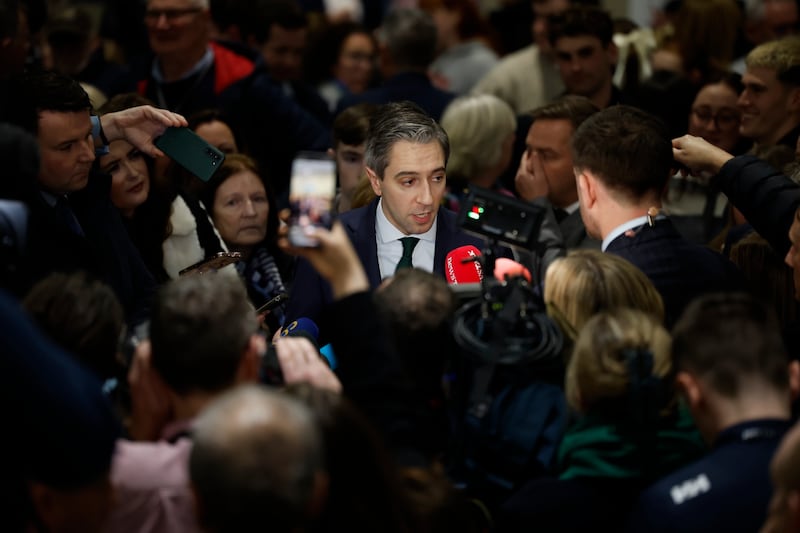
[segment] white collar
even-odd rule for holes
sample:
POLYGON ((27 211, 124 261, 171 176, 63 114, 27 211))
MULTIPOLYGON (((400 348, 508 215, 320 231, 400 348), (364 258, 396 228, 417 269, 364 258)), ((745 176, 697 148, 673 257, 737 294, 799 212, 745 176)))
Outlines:
POLYGON ((378 203, 376 209, 376 235, 378 240, 381 244, 385 244, 407 236, 412 236, 424 241, 435 243, 438 220, 438 210, 434 210, 435 219, 430 229, 422 234, 418 234, 406 235, 393 225, 388 219, 382 209, 382 197, 378 203))
MULTIPOLYGON (((643 215, 643 216, 632 219, 614 228, 602 241, 601 250, 605 251, 612 241, 629 230, 639 228, 649 223, 649 215, 643 215)), ((659 214, 652 219, 655 220, 662 220, 666 219, 666 215, 659 214)))

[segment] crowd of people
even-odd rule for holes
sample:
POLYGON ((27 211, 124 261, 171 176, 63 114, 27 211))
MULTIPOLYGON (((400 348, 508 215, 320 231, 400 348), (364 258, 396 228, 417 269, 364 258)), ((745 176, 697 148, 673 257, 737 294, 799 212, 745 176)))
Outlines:
POLYGON ((49 532, 438 531, 800 531, 800 326, 800 0, 656 0, 650 23, 612 15, 598 0, 338 0, 139 0, 127 2, 0 0, 0 224, 0 394, 9 432, 2 449, 10 460, 0 482, 1 530, 49 532), (333 224, 308 230, 309 246, 292 241, 293 162, 308 152, 333 163, 337 188, 328 195, 333 224), (214 161, 211 178, 193 170, 158 139, 170 128, 191 136, 214 161))

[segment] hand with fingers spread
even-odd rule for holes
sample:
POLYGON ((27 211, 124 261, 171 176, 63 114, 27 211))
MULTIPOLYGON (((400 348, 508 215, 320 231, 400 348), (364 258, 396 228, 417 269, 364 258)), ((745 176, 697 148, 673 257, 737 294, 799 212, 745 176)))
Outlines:
POLYGON ((672 140, 673 156, 675 160, 689 168, 693 175, 700 176, 704 174, 709 174, 713 175, 717 174, 725 163, 734 157, 734 156, 710 143, 702 138, 690 135, 686 135, 672 140))
POLYGON ((151 365, 151 350, 150 341, 144 340, 136 348, 128 377, 130 389, 132 413, 129 432, 133 440, 157 440, 163 429, 172 416, 169 389, 151 365))
POLYGON ((317 348, 307 339, 303 337, 287 337, 279 338, 274 344, 283 379, 286 384, 301 383, 308 383, 316 387, 332 391, 337 393, 341 392, 342 387, 341 383, 321 357, 317 348))
POLYGON ((541 197, 547 196, 549 192, 549 188, 545 172, 538 153, 534 150, 526 150, 523 155, 515 178, 515 184, 518 195, 522 198, 529 201, 541 197))
POLYGON ((185 127, 189 125, 182 115, 165 110, 146 105, 135 107, 112 113, 107 113, 100 118, 103 131, 109 142, 122 139, 127 141, 140 150, 154 157, 163 156, 163 152, 153 144, 153 140, 162 134, 169 127, 185 127))

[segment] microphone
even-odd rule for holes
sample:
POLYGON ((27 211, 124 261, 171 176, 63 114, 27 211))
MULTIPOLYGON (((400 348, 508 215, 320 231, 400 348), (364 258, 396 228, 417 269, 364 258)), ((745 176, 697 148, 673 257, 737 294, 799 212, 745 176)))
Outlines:
POLYGON ((445 264, 445 276, 448 283, 452 285, 475 283, 481 282, 483 278, 483 274, 481 265, 476 259, 481 256, 481 252, 474 245, 465 245, 451 251, 447 254, 445 264))
POLYGON ((282 328, 280 337, 293 336, 302 336, 308 338, 314 346, 319 348, 320 354, 324 357, 331 369, 335 370, 337 366, 337 360, 331 344, 327 344, 321 347, 318 346, 319 329, 316 323, 309 318, 301 317, 290 323, 282 328))
MULTIPOLYGON (((261 361, 260 376, 260 382, 267 385, 279 386, 284 384, 283 375, 274 344, 270 344, 261 361)), ((286 325, 281 331, 280 337, 303 337, 307 339, 319 350, 318 339, 319 329, 315 322, 309 318, 301 317, 286 325)), ((323 357, 327 363, 328 358, 323 357)))
POLYGON ((505 281, 506 277, 515 277, 522 276, 530 283, 532 278, 529 270, 520 263, 508 258, 501 258, 496 258, 495 262, 494 277, 499 281, 505 281))
POLYGON ((309 318, 301 317, 283 327, 280 334, 281 337, 294 336, 303 336, 308 338, 316 343, 319 336, 319 329, 315 322, 309 318))

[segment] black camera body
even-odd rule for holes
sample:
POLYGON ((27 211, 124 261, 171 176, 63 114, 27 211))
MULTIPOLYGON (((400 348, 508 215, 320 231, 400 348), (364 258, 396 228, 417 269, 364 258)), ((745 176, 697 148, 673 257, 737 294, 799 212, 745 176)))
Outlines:
POLYGON ((536 244, 540 227, 544 218, 544 208, 494 191, 470 185, 468 196, 462 204, 458 218, 458 222, 461 228, 468 232, 499 242, 532 250, 536 244))

